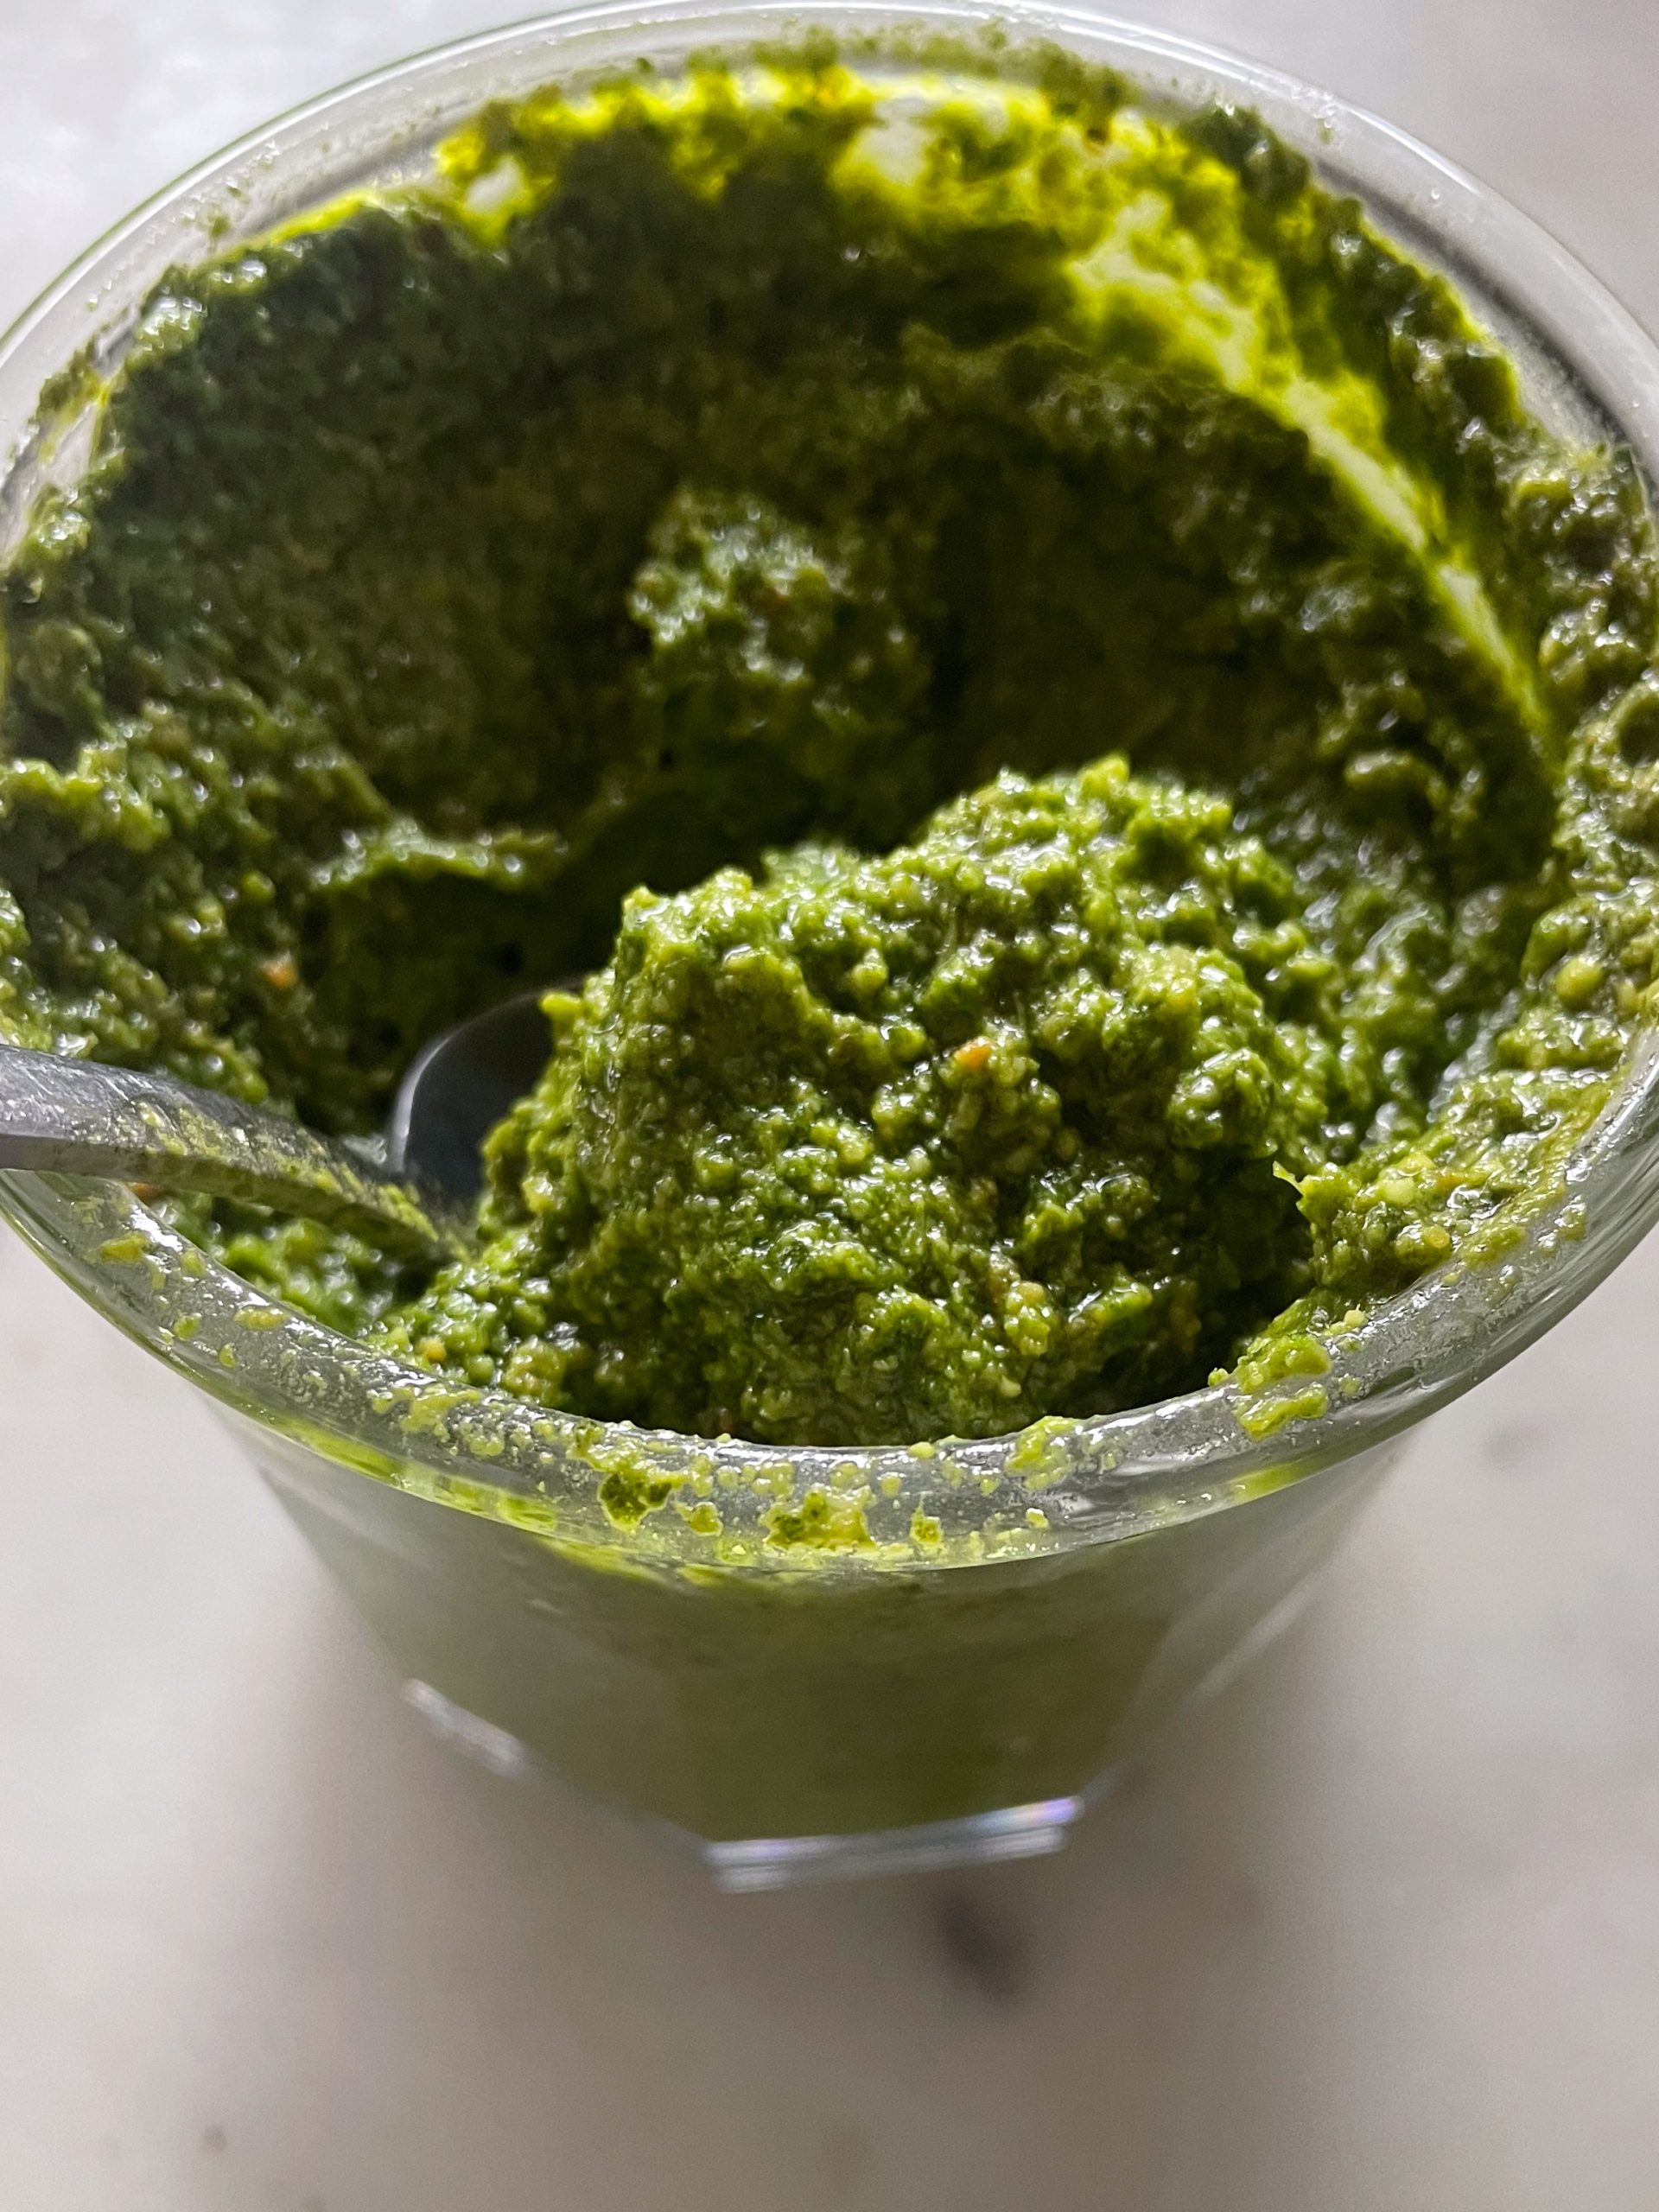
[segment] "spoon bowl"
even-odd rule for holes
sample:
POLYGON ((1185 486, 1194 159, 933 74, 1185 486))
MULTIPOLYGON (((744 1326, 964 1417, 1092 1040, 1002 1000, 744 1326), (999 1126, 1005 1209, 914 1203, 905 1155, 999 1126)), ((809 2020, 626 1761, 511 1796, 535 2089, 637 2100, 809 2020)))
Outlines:
MULTIPOLYGON (((385 1163, 393 1174, 416 1174, 463 1205, 474 1199, 482 1183, 481 1147, 491 1128, 535 1084, 549 1057, 552 1041, 542 1004, 545 989, 521 994, 460 1022, 431 1040, 409 1065, 393 1103, 385 1139, 385 1163)), ((567 976, 549 988, 579 990, 582 978, 567 976)))

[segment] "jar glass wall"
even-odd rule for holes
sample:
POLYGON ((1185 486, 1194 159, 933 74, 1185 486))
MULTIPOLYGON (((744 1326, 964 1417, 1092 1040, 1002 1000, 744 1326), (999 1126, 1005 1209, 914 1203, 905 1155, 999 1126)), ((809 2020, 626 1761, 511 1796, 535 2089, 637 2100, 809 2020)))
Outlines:
MULTIPOLYGON (((549 1413, 487 1389, 461 1393, 277 1305, 186 1243, 125 1192, 0 1176, 0 1208, 100 1311, 224 1406, 251 1456, 392 1654, 423 1711, 502 1764, 537 1763, 616 1804, 696 1838, 726 1880, 753 1884, 809 1872, 1008 1855, 1049 1847, 1129 1749, 1283 1618, 1417 1420, 1504 1362, 1602 1278, 1659 1211, 1653 1057, 1643 1049, 1573 1164, 1565 1190, 1499 1265, 1430 1275, 1335 1341, 1316 1390, 1300 1376, 1247 1403, 1231 1383, 1130 1412, 963 1446, 791 1450, 639 1432, 549 1413), (830 1541, 808 1546, 780 1534, 779 1507, 810 1503, 830 1541)), ((1021 20, 1009 10, 665 6, 580 9, 427 55, 314 104, 211 162, 140 212, 67 275, 0 346, 0 554, 15 543, 42 489, 85 466, 88 421, 35 422, 41 391, 88 346, 100 368, 118 364, 143 301, 164 273, 355 190, 417 182, 443 137, 483 102, 651 60, 664 76, 688 55, 823 27, 850 37, 908 23, 963 34, 1021 20)), ((1533 410, 1567 438, 1624 442, 1650 478, 1659 462, 1659 357, 1648 340, 1572 257, 1500 200, 1382 124, 1250 66, 1089 15, 1045 11, 1033 29, 1183 108, 1221 99, 1249 105, 1414 257, 1445 270, 1518 366, 1533 410)))

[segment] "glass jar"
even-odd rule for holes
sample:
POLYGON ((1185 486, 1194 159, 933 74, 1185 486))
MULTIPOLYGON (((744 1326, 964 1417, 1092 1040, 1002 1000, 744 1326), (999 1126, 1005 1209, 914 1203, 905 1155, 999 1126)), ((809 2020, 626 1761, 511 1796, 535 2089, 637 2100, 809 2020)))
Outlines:
MULTIPOLYGON (((0 1174, 0 1211, 106 1317, 218 1402, 264 1475, 395 1658, 414 1702, 441 1729, 505 1772, 546 1769, 690 1840, 728 1885, 759 1887, 810 1874, 1005 1858, 1055 1848, 1091 1793, 1175 1707, 1217 1681, 1284 1619, 1418 1421, 1508 1360, 1604 1277, 1659 1214, 1659 1087, 1645 1043, 1572 1165, 1566 1188, 1500 1262, 1428 1276, 1330 1345, 1330 1368, 1246 1402, 1232 1383, 1126 1413, 963 1446, 791 1450, 645 1433, 547 1413, 493 1391, 456 1391, 281 1307, 181 1240, 122 1188, 0 1174)), ((14 544, 41 490, 86 465, 91 421, 35 423, 41 387, 87 347, 100 367, 118 362, 144 298, 169 266, 235 244, 350 189, 409 184, 429 172, 436 143, 484 101, 651 60, 665 73, 689 54, 826 26, 834 31, 1018 29, 1019 11, 975 5, 712 9, 676 1, 578 9, 439 50, 315 102, 210 162, 141 210, 70 270, 0 344, 0 555, 14 544)), ((1181 41, 1069 10, 1044 10, 1031 28, 1179 106, 1243 101, 1419 259, 1445 270, 1518 365, 1534 411, 1566 437, 1625 442, 1650 480, 1659 467, 1659 351, 1565 250, 1500 199, 1390 127, 1326 95, 1181 41)))

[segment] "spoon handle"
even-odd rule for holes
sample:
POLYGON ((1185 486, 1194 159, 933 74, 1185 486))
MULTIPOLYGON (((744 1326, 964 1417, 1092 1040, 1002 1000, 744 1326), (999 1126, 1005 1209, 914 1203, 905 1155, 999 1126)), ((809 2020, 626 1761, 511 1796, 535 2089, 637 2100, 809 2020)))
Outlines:
POLYGON ((405 1177, 395 1177, 298 1122, 172 1077, 0 1044, 0 1166, 73 1174, 241 1199, 353 1232, 392 1254, 431 1261, 455 1256, 466 1248, 466 1232, 447 1202, 405 1177))

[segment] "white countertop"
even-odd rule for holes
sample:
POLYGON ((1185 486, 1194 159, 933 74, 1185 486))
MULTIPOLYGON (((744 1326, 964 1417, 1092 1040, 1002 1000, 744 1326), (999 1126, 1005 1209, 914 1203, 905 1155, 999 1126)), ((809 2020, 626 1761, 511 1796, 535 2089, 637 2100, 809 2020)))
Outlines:
MULTIPOLYGON (((1659 1240, 1541 1344, 1424 1433, 1307 1616, 1058 1859, 976 1876, 728 1899, 615 1823, 467 1767, 430 1739, 298 1539, 191 1393, 118 1338, 0 1231, 0 2205, 7 2212, 1653 2212, 1659 2183, 1659 1240)), ((1634 0, 1142 0, 1141 14, 1257 53, 1392 116, 1510 192, 1659 325, 1659 7, 1634 0)), ((0 323, 105 225, 224 138, 356 71, 493 19, 485 0, 0 0, 0 323)))

